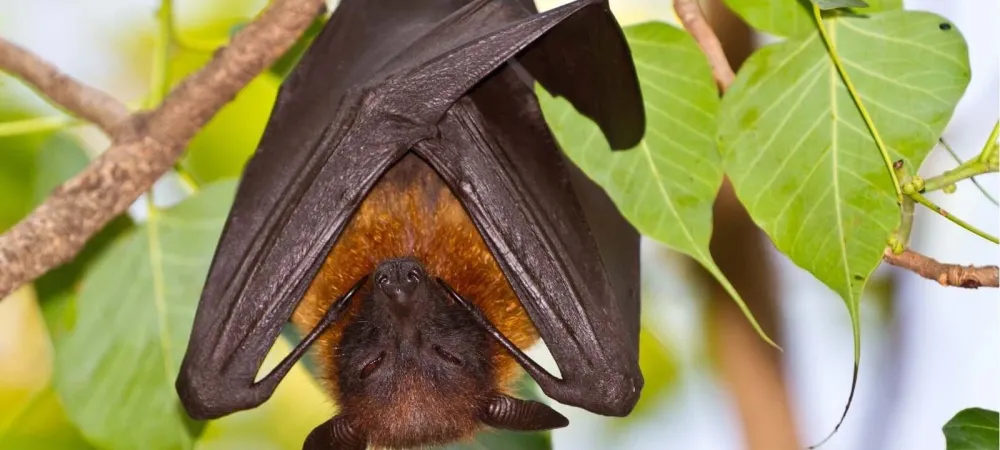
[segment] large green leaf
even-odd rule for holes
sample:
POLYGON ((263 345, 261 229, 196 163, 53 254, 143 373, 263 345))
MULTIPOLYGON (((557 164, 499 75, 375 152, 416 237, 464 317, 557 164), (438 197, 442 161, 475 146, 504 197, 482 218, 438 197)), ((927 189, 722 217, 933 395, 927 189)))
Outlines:
POLYGON ((7 450, 86 450, 93 449, 68 420, 57 396, 51 388, 45 388, 34 396, 29 404, 22 410, 18 414, 14 421, 0 429, 0 448, 7 450))
POLYGON ((812 2, 819 6, 822 10, 826 10, 844 8, 866 8, 870 6, 866 1, 862 0, 812 0, 812 2))
POLYGON ((222 182, 208 186, 199 193, 170 209, 153 214, 147 223, 126 234, 101 255, 85 274, 78 300, 77 315, 73 329, 56 344, 55 386, 64 402, 68 414, 90 441, 103 448, 191 448, 196 434, 177 398, 174 385, 190 331, 197 302, 235 187, 234 182, 222 182))
MULTIPOLYGON (((817 32, 761 49, 746 62, 723 100, 719 126, 719 141, 727 172, 739 198, 759 226, 771 237, 777 248, 844 298, 853 324, 856 361, 860 353, 858 303, 866 282, 880 261, 888 237, 899 222, 899 212, 889 174, 869 132, 817 32)), ((930 13, 896 11, 874 14, 870 18, 840 17, 824 21, 848 72, 894 160, 903 158, 910 167, 919 167, 947 123, 970 78, 965 41, 954 28, 939 26, 947 21, 930 13)))
POLYGON ((970 408, 959 412, 943 426, 943 432, 946 438, 946 450, 994 450, 1000 447, 1000 416, 997 412, 979 408, 970 408))
MULTIPOLYGON (((778 36, 797 36, 815 32, 816 28, 811 10, 812 6, 810 0, 725 0, 726 4, 749 24, 758 30, 778 36)), ((902 9, 902 0, 865 0, 869 7, 852 10, 857 13, 866 14, 880 11, 897 10, 902 9)), ((823 9, 844 7, 859 2, 855 1, 833 0, 822 0, 818 2, 823 9)))
POLYGON ((723 177, 721 160, 713 138, 719 101, 716 86, 707 61, 697 45, 687 33, 662 23, 647 23, 628 27, 625 31, 637 69, 645 104, 647 127, 644 139, 634 149, 612 152, 597 125, 574 110, 567 100, 553 97, 542 89, 538 89, 539 101, 549 126, 569 158, 606 191, 622 213, 640 232, 692 257, 712 273, 738 303, 760 334, 764 335, 736 291, 715 264, 708 250, 712 229, 712 208, 723 177))

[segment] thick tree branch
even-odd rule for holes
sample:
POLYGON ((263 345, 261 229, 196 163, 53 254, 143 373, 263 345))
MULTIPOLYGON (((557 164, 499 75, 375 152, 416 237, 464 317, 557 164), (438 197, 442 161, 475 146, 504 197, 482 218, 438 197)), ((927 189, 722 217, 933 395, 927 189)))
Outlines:
POLYGON ((911 250, 906 250, 897 255, 887 248, 882 259, 888 263, 911 271, 925 278, 936 281, 942 285, 976 289, 980 287, 1000 287, 1000 270, 997 265, 985 266, 964 266, 953 264, 941 263, 934 259, 911 250))
POLYGON ((48 98, 58 106, 72 114, 97 125, 110 135, 117 133, 117 127, 129 118, 129 111, 125 105, 109 95, 85 84, 63 73, 51 64, 25 49, 5 39, 0 36, 0 71, 6 72, 20 79, 48 98))
POLYGON ((21 48, 8 46, 0 54, 0 68, 11 71, 53 100, 76 114, 100 124, 112 137, 114 144, 87 168, 56 189, 48 199, 27 217, 0 237, 0 299, 19 286, 72 259, 90 238, 112 219, 124 211, 163 174, 169 170, 182 153, 188 141, 228 102, 248 83, 290 48, 324 6, 323 0, 275 0, 257 19, 238 33, 227 48, 220 49, 206 66, 180 83, 157 110, 125 117, 123 107, 108 96, 72 80, 21 48))
POLYGON ((687 31, 692 35, 708 59, 719 88, 723 93, 731 85, 735 77, 734 72, 729 63, 726 55, 718 38, 707 21, 701 6, 697 0, 674 0, 674 8, 675 12, 687 31))

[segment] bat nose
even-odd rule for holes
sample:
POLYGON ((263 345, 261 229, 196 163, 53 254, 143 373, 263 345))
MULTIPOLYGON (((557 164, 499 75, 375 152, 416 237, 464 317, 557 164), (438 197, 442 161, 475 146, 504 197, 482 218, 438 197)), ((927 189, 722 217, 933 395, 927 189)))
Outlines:
POLYGON ((381 284, 380 289, 391 299, 399 303, 403 303, 410 299, 417 287, 418 282, 416 282, 405 280, 399 281, 388 281, 381 284))
POLYGON ((396 303, 410 303, 416 290, 425 279, 424 273, 421 266, 415 261, 405 259, 388 261, 382 264, 376 271, 375 281, 379 290, 396 303))

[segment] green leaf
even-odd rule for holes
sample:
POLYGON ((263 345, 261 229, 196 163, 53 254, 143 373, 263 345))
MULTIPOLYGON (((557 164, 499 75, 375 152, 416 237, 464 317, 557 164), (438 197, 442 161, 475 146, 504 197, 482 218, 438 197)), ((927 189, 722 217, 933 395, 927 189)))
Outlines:
POLYGON ((946 450, 995 450, 1000 446, 1000 416, 997 412, 980 408, 968 408, 958 413, 944 425, 943 432, 946 438, 946 450))
POLYGON ((52 190, 82 170, 88 165, 90 160, 85 150, 74 137, 63 133, 55 133, 44 142, 35 156, 35 175, 33 194, 33 207, 38 205, 51 194, 52 190))
MULTIPOLYGON (((771 237, 777 248, 844 298, 854 327, 856 363, 860 353, 858 303, 869 276, 879 264, 890 233, 898 226, 899 214, 892 182, 875 144, 817 32, 759 50, 746 62, 722 102, 718 138, 728 174, 737 195, 757 224, 771 237)), ((970 79, 966 43, 957 31, 938 26, 947 21, 931 13, 896 11, 874 14, 870 18, 836 17, 824 21, 846 68, 894 160, 903 158, 909 167, 919 167, 941 133, 970 79)))
POLYGON ((26 408, 20 411, 15 419, 0 431, 0 441, 4 450, 89 450, 93 448, 73 426, 68 420, 55 392, 49 387, 36 394, 26 408))
POLYGON ((537 92, 545 118, 563 150, 588 176, 604 188, 621 212, 640 232, 692 257, 709 271, 736 301, 762 337, 771 342, 760 328, 738 294, 713 261, 709 249, 712 226, 712 208, 723 177, 721 160, 713 138, 719 101, 716 86, 707 61, 695 42, 687 33, 662 23, 647 23, 628 27, 625 31, 637 69, 646 109, 647 129, 644 138, 637 147, 626 151, 611 152, 597 125, 575 111, 567 100, 553 97, 540 87, 537 92))
MULTIPOLYGON (((816 28, 812 15, 811 4, 809 0, 725 0, 726 4, 749 24, 758 30, 778 36, 798 36, 815 32, 816 28)), ((862 10, 850 12, 866 14, 881 11, 898 10, 903 8, 902 0, 867 0, 868 7, 862 10)), ((823 9, 830 9, 826 4, 833 5, 859 6, 845 4, 866 3, 856 0, 814 0, 823 9)), ((832 8, 839 8, 844 6, 832 6, 832 8)))
POLYGON ((851 8, 858 7, 865 8, 869 7, 869 4, 862 0, 812 0, 812 2, 819 6, 823 10, 829 10, 843 8, 851 8))
MULTIPOLYGON (((44 143, 53 133, 45 132, 12 136, 0 137, 0 232, 4 231, 30 212, 34 200, 35 168, 35 155, 44 143)), ((32 117, 9 104, 0 106, 0 123, 28 119, 32 117)), ((0 92, 0 103, 2 103, 6 93, 0 92)))
POLYGON ((148 222, 121 237, 86 271, 79 296, 75 327, 56 346, 55 385, 71 418, 90 441, 103 448, 191 448, 198 431, 179 405, 174 385, 189 335, 198 298, 227 212, 235 191, 235 182, 227 181, 206 186, 202 191, 170 209, 153 214, 148 222))
MULTIPOLYGON (((485 430, 477 434, 471 442, 454 444, 442 447, 445 450, 504 450, 509 449, 532 450, 548 450, 552 448, 551 436, 549 432, 525 432, 494 430, 485 430)), ((538 401, 544 403, 537 384, 528 376, 522 374, 512 395, 518 398, 538 401)))

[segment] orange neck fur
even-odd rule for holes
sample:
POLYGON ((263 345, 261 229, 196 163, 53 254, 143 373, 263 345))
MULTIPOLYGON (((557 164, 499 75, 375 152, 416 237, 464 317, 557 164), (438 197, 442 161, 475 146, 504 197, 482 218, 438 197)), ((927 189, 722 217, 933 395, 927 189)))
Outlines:
MULTIPOLYGON (((371 273, 382 260, 411 255, 421 262, 431 276, 439 277, 480 308, 493 325, 520 348, 526 348, 538 340, 537 332, 478 231, 457 199, 434 171, 415 155, 408 155, 386 173, 364 200, 330 252, 293 316, 293 322, 302 333, 312 330, 334 300, 347 291, 361 277, 371 273)), ((360 305, 361 296, 356 296, 345 316, 322 335, 314 346, 324 382, 332 397, 338 401, 337 370, 334 356, 344 329, 353 319, 360 305)), ((491 346, 492 362, 499 392, 508 392, 518 370, 517 364, 498 343, 491 346)))

